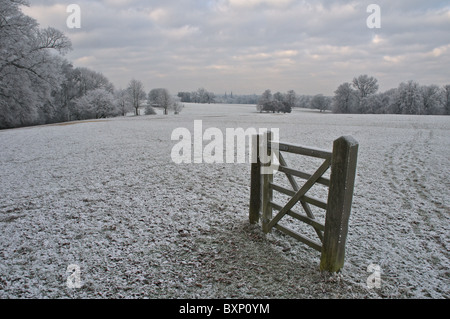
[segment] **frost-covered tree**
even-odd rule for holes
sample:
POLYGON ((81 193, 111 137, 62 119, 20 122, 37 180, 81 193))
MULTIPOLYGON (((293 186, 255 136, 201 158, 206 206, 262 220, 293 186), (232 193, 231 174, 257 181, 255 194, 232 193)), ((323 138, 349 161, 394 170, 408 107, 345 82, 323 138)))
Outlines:
POLYGON ((450 85, 445 85, 443 88, 443 96, 444 110, 444 114, 449 115, 450 115, 450 85))
POLYGON ((297 101, 297 95, 294 90, 290 90, 285 94, 284 98, 285 108, 286 112, 289 112, 289 114, 296 105, 297 101))
POLYGON ((155 107, 162 108, 165 115, 169 115, 169 110, 173 110, 175 114, 179 114, 185 105, 180 103, 180 98, 172 96, 168 90, 164 88, 156 88, 158 89, 153 89, 149 92, 147 105, 150 107, 155 107))
POLYGON ((273 97, 270 89, 266 89, 261 96, 258 101, 257 107, 257 111, 260 112, 262 112, 268 110, 270 102, 274 101, 273 100, 273 97))
POLYGON ((272 107, 276 112, 291 113, 292 109, 293 106, 294 108, 296 96, 294 91, 288 91, 288 93, 284 93, 278 92, 273 95, 273 98, 272 107))
POLYGON ((353 79, 353 84, 354 88, 359 92, 360 99, 368 96, 377 92, 379 88, 378 81, 374 77, 370 77, 367 75, 361 75, 358 77, 353 79))
POLYGON ((272 95, 271 90, 267 89, 260 97, 257 104, 257 112, 271 112, 275 113, 276 112, 291 113, 292 109, 295 105, 297 98, 295 92, 291 90, 287 93, 276 92, 276 93, 272 95))
POLYGON ((282 93, 280 92, 275 92, 277 93, 273 94, 273 99, 280 102, 283 102, 284 98, 282 93))
POLYGON ((139 114, 139 110, 141 106, 141 101, 145 100, 146 96, 146 92, 144 90, 144 86, 142 82, 138 80, 134 79, 132 79, 129 84, 127 90, 128 96, 128 100, 132 107, 135 111, 135 115, 138 116, 139 114))
POLYGON ((428 86, 421 86, 420 91, 422 98, 422 106, 420 110, 422 114, 428 115, 437 114, 442 114, 444 109, 443 105, 444 103, 443 99, 443 95, 440 87, 436 85, 430 85, 428 86))
POLYGON ((375 113, 382 114, 387 114, 392 113, 392 109, 396 108, 395 107, 396 98, 397 94, 397 90, 398 89, 394 88, 386 91, 382 93, 379 93, 380 99, 380 104, 375 111, 375 113))
POLYGON ((207 91, 205 88, 199 88, 198 90, 191 93, 190 96, 192 102, 195 103, 201 103, 205 104, 206 103, 210 104, 211 103, 215 103, 215 94, 212 92, 207 91))
POLYGON ((147 102, 145 110, 145 115, 155 115, 156 113, 154 106, 156 106, 154 103, 154 102, 157 97, 156 91, 152 90, 148 93, 147 102))
POLYGON ((368 113, 369 104, 367 106, 368 100, 367 98, 371 95, 375 94, 378 90, 379 87, 378 82, 374 77, 370 77, 367 75, 361 75, 358 77, 353 79, 353 86, 356 90, 358 99, 357 108, 357 113, 368 113))
POLYGON ((364 98, 364 101, 361 103, 365 105, 364 111, 368 114, 374 114, 378 113, 382 110, 384 101, 383 100, 383 95, 381 94, 373 94, 364 98))
POLYGON ((180 92, 176 95, 181 99, 181 103, 182 102, 190 103, 191 101, 191 93, 189 92, 180 92))
POLYGON ((311 108, 320 110, 320 112, 323 112, 329 109, 331 105, 331 98, 327 97, 322 94, 318 94, 313 97, 311 101, 311 108))
POLYGON ((313 96, 307 95, 300 95, 297 100, 297 106, 301 108, 310 108, 310 103, 313 96))
POLYGON ((422 103, 422 98, 420 90, 420 86, 417 82, 410 80, 411 81, 401 83, 398 88, 397 92, 396 105, 395 113, 404 114, 420 114, 423 102, 422 103))
POLYGON ((77 93, 73 83, 73 66, 70 62, 66 60, 62 60, 60 71, 63 78, 62 82, 60 86, 53 89, 53 102, 55 109, 55 113, 53 118, 54 122, 59 122, 70 121, 72 117, 71 110, 71 104, 76 97, 77 99, 77 93))
POLYGON ((115 92, 114 91, 114 87, 112 83, 101 73, 84 67, 79 67, 73 70, 73 81, 72 85, 77 91, 77 96, 80 97, 88 93, 89 91, 97 89, 103 89, 111 93, 115 92))
POLYGON ((180 100, 175 100, 173 105, 174 113, 175 115, 176 113, 176 115, 180 113, 184 107, 184 103, 183 105, 180 100))
POLYGON ((280 92, 276 92, 273 96, 273 100, 270 106, 271 110, 274 112, 283 112, 284 110, 284 94, 283 94, 280 92))
POLYGON ((124 89, 120 89, 115 91, 114 95, 116 100, 117 107, 120 114, 120 115, 125 116, 131 109, 132 111, 132 107, 129 100, 127 90, 124 89))
POLYGON ((87 94, 93 90, 102 89, 112 94, 114 93, 114 86, 103 74, 84 67, 74 68, 69 62, 64 61, 61 71, 64 79, 60 87, 54 90, 54 103, 58 111, 58 120, 63 121, 75 119, 78 119, 78 111, 74 103, 78 99, 87 94))
POLYGON ((52 91, 61 85, 63 78, 60 71, 61 60, 56 58, 56 54, 64 54, 71 49, 71 44, 68 38, 61 32, 53 28, 41 29, 35 20, 25 15, 19 8, 23 5, 27 6, 28 2, 21 0, 0 0, 0 128, 4 128, 35 124, 46 122, 46 117, 53 117, 52 98, 52 91))
POLYGON ((155 115, 157 114, 155 110, 151 105, 147 104, 145 108, 145 115, 155 115))
POLYGON ((340 85, 334 93, 335 93, 333 100, 333 112, 338 113, 351 113, 355 111, 356 107, 357 100, 356 91, 352 88, 352 84, 347 82, 340 85))
POLYGON ((198 103, 207 103, 208 99, 208 92, 207 90, 203 88, 199 88, 197 91, 197 95, 198 103))
POLYGON ((169 109, 172 109, 173 104, 173 100, 168 90, 164 88, 156 88, 158 89, 153 89, 149 92, 148 97, 148 105, 154 107, 162 108, 164 112, 165 115, 168 115, 169 109))
POLYGON ((80 120, 87 119, 96 119, 112 117, 117 116, 119 112, 115 99, 113 94, 104 89, 99 89, 91 90, 86 94, 79 98, 74 102, 77 110, 78 116, 80 120))

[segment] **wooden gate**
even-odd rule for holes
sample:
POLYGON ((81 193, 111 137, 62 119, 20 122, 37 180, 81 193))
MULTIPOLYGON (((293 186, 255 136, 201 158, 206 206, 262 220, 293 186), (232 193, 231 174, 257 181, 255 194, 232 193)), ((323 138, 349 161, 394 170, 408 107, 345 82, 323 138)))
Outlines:
POLYGON ((274 228, 321 252, 320 268, 322 271, 337 272, 344 266, 345 246, 352 201, 357 162, 358 144, 352 137, 342 137, 334 141, 332 152, 290 144, 271 141, 272 133, 268 132, 262 136, 258 135, 254 140, 256 144, 256 160, 251 167, 250 222, 256 225, 261 219, 263 232, 268 233, 274 228), (319 168, 312 174, 307 173, 288 167, 282 152, 317 158, 323 161, 319 168), (273 163, 269 161, 265 164, 261 162, 260 146, 264 143, 268 156, 264 158, 273 158, 273 153, 279 160, 278 172, 285 174, 292 189, 288 189, 274 183, 273 178, 273 173, 268 169, 273 163), (280 225, 279 222, 286 214, 312 227, 317 235, 317 238, 311 238, 280 225), (317 183, 328 187, 328 197, 327 202, 307 195, 307 192, 317 183), (274 191, 287 195, 291 198, 284 207, 274 202, 273 197, 274 191), (325 211, 325 224, 320 223, 314 216, 311 206, 317 207, 325 211), (299 202, 305 213, 296 212, 292 209, 299 202), (306 180, 303 185, 299 185, 295 177, 306 180), (322 177, 331 167, 330 178, 322 177))

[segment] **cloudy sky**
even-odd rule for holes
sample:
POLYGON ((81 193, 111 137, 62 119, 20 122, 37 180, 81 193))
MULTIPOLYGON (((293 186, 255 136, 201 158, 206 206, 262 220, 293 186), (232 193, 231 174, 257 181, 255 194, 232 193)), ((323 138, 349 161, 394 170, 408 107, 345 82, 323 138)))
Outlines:
POLYGON ((343 1, 251 0, 180 0, 176 1, 166 0, 81 0, 61 1, 29 0, 31 6, 23 9, 25 13, 35 18, 43 27, 52 26, 66 33, 72 41, 74 50, 66 57, 76 66, 88 67, 105 75, 119 88, 124 87, 133 78, 143 81, 147 91, 157 87, 166 87, 173 93, 196 90, 201 87, 219 94, 231 91, 236 94, 260 94, 266 89, 284 92, 293 88, 298 94, 332 94, 339 84, 351 81, 355 76, 366 74, 377 77, 382 91, 395 87, 403 81, 415 80, 421 84, 450 84, 450 1, 396 0, 343 1), (66 22, 70 14, 65 11, 70 3, 77 3, 81 9, 81 29, 68 29, 66 22), (369 14, 366 9, 373 2, 381 7, 381 29, 371 29, 366 25, 369 14))

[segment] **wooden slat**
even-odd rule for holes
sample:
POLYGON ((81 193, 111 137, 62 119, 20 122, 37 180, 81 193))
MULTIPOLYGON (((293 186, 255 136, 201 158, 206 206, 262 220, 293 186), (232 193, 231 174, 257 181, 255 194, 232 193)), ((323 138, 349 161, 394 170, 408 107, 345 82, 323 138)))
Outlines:
POLYGON ((274 227, 279 230, 288 235, 296 239, 305 244, 318 251, 321 252, 322 248, 322 246, 318 243, 305 237, 295 232, 278 224, 274 226, 274 227))
MULTIPOLYGON (((313 197, 311 197, 304 195, 301 199, 301 200, 319 208, 326 210, 327 208, 327 203, 313 197)), ((291 197, 295 195, 296 192, 285 188, 276 184, 271 183, 270 186, 273 190, 277 191, 291 197)))
MULTIPOLYGON (((293 175, 286 173, 285 173, 294 191, 298 191, 300 188, 298 184, 293 175)), ((286 161, 283 156, 282 153, 278 152, 279 158, 279 162, 281 166, 286 167, 288 166, 286 161)))
POLYGON ((332 152, 324 150, 307 147, 286 143, 282 143, 272 142, 269 146, 269 148, 274 148, 279 150, 280 151, 302 155, 316 158, 327 159, 331 159, 332 153, 332 152))
MULTIPOLYGON (((315 219, 314 215, 308 203, 304 201, 304 195, 303 198, 300 198, 300 202, 303 208, 307 215, 310 219, 315 219)), ((292 187, 296 192, 299 191, 300 187, 299 186, 292 175, 288 174, 286 174, 287 177, 292 187)), ((286 167, 287 167, 287 164, 285 160, 283 155, 279 152, 280 164, 286 167)), ((317 234, 321 241, 322 243, 323 241, 323 232, 316 228, 315 229, 315 230, 317 234)))
MULTIPOLYGON (((287 212, 287 216, 288 215, 301 221, 311 226, 320 231, 324 231, 325 227, 325 226, 314 219, 307 216, 294 211, 292 209, 287 212)), ((281 208, 283 207, 273 202, 270 202, 271 205, 273 209, 279 210, 283 209, 281 208)))
POLYGON ((322 201, 319 199, 314 198, 314 197, 305 196, 301 199, 308 203, 319 208, 326 210, 327 208, 327 203, 322 201))
POLYGON ((281 218, 302 198, 305 194, 316 182, 330 167, 331 159, 327 159, 303 186, 289 201, 283 208, 270 222, 267 226, 267 229, 270 231, 271 228, 278 223, 281 218))
POLYGON ((285 188, 276 184, 272 184, 274 183, 270 184, 270 187, 274 190, 289 196, 294 196, 296 192, 285 188))
MULTIPOLYGON (((306 196, 303 196, 303 197, 299 199, 302 206, 307 216, 310 220, 314 220, 316 218, 315 217, 309 205, 310 204, 306 202, 304 198, 306 196)), ((295 192, 298 192, 300 188, 293 176, 287 173, 286 174, 286 175, 291 185, 295 192)), ((316 227, 314 227, 317 235, 322 243, 323 241, 323 231, 316 227)), ((280 164, 287 168, 287 164, 286 161, 283 156, 279 151, 279 154, 280 164)), ((292 214, 292 210, 287 213, 292 214)), ((294 195, 291 196, 295 196, 295 193, 294 195)))
MULTIPOLYGON (((305 202, 301 200, 300 202, 304 210, 309 218, 314 219, 316 219, 315 218, 308 203, 305 202)), ((315 230, 317 234, 320 239, 321 243, 323 240, 323 232, 316 228, 315 229, 315 230)))
MULTIPOLYGON (((286 174, 286 175, 290 175, 302 178, 303 179, 307 180, 313 176, 307 173, 303 172, 290 168, 287 167, 283 165, 279 165, 278 170, 280 172, 282 172, 286 174)), ((330 180, 327 178, 322 177, 317 180, 317 183, 329 187, 330 183, 330 180)))

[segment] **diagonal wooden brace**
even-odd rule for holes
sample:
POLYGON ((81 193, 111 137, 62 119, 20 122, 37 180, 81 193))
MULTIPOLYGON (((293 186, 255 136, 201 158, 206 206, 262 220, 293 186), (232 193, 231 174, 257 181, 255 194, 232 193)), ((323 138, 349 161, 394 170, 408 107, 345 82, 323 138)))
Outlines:
MULTIPOLYGON (((315 218, 309 205, 304 200, 300 200, 302 206, 306 213, 308 217, 313 219, 315 218)), ((285 173, 292 187, 295 192, 298 192, 300 188, 298 184, 292 175, 285 173)), ((279 160, 281 165, 283 166, 287 166, 287 163, 280 151, 279 156, 279 160)), ((321 241, 323 241, 323 236, 322 231, 314 227, 316 233, 321 241)))
POLYGON ((276 216, 271 220, 267 226, 269 232, 279 221, 280 221, 282 217, 286 215, 293 207, 306 193, 316 182, 329 168, 331 164, 331 159, 327 159, 320 167, 311 177, 311 178, 307 180, 301 189, 296 193, 276 216))

